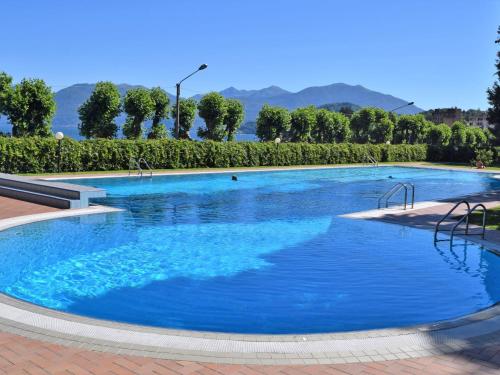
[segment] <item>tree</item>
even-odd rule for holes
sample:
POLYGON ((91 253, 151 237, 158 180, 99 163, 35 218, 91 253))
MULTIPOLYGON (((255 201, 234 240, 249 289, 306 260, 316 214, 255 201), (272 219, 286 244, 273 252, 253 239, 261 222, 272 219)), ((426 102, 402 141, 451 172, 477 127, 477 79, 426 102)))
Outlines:
POLYGON ((370 142, 373 143, 378 144, 390 142, 393 138, 394 123, 387 117, 383 117, 377 120, 377 121, 371 129, 369 137, 370 142))
POLYGON ((468 126, 465 131, 466 131, 466 144, 470 147, 474 148, 475 147, 479 148, 484 147, 488 145, 488 137, 485 132, 481 129, 477 127, 468 126))
MULTIPOLYGON (((488 122, 494 125, 494 133, 497 139, 500 140, 500 48, 497 54, 497 58, 495 63, 497 80, 493 83, 492 87, 487 89, 488 100, 490 107, 487 114, 488 122)), ((500 43, 500 26, 497 32, 498 36, 495 43, 500 43)))
POLYGON ((366 107, 356 112, 352 115, 350 124, 354 142, 359 143, 384 143, 392 140, 392 138, 394 127, 394 123, 388 113, 382 109, 370 107, 366 107))
POLYGON ((256 134, 261 141, 273 141, 277 138, 284 138, 285 134, 290 130, 291 120, 291 116, 287 109, 279 107, 273 107, 266 104, 261 108, 257 118, 256 134))
MULTIPOLYGON (((192 126, 194 122, 196 115, 197 104, 196 100, 189 98, 191 99, 181 99, 179 103, 180 110, 179 123, 179 139, 191 139, 189 133, 192 126)), ((173 106, 171 112, 172 118, 176 118, 176 106, 173 106)))
POLYGON ((428 134, 428 143, 432 145, 439 146, 447 146, 449 143, 451 138, 452 132, 449 126, 445 124, 440 124, 438 125, 432 124, 429 129, 428 134))
POLYGON ((168 138, 169 133, 165 125, 163 124, 158 124, 157 126, 151 127, 148 133, 147 138, 150 139, 163 139, 168 138))
POLYGON ((148 90, 143 88, 135 88, 137 89, 132 89, 127 92, 124 99, 124 110, 127 114, 127 118, 123 128, 123 133, 127 139, 138 139, 142 137, 143 133, 143 122, 148 119, 153 115, 155 108, 155 104, 148 90))
POLYGON ((290 140, 293 142, 309 142, 311 139, 311 132, 316 125, 316 108, 313 106, 308 106, 310 107, 299 108, 291 113, 291 117, 290 140))
POLYGON ((349 124, 349 120, 343 113, 332 112, 325 109, 321 109, 316 112, 316 123, 311 133, 313 141, 320 143, 339 143, 347 141, 350 133, 349 124))
POLYGON ((20 83, 14 86, 7 99, 5 111, 13 127, 12 132, 13 136, 17 137, 26 136, 49 136, 51 133, 51 122, 56 110, 56 106, 53 94, 50 88, 46 85, 44 81, 39 79, 23 79, 20 83))
POLYGON ((6 114, 7 106, 8 101, 12 93, 12 77, 8 75, 4 72, 0 72, 0 117, 2 114, 6 114))
POLYGON ((155 87, 150 90, 150 95, 152 100, 154 104, 154 112, 152 116, 152 125, 150 130, 148 134, 148 139, 156 139, 167 138, 168 132, 164 124, 160 123, 162 119, 168 119, 169 107, 170 100, 167 94, 164 90, 159 87, 155 87))
POLYGON ((222 141, 226 134, 226 128, 224 124, 224 120, 227 112, 227 106, 225 98, 217 92, 211 92, 202 97, 198 105, 198 111, 199 115, 205 122, 205 127, 200 127, 198 130, 198 136, 205 139, 217 141, 222 141))
POLYGON ((224 123, 226 127, 227 139, 229 141, 234 141, 235 137, 235 133, 240 126, 243 121, 244 117, 244 106, 239 100, 235 99, 226 99, 226 104, 227 110, 226 114, 224 118, 224 123))
POLYGON ((403 115, 399 116, 395 125, 394 134, 394 142, 397 143, 411 144, 420 143, 425 143, 430 124, 423 115, 419 114, 415 115, 403 115))
POLYGON ((454 122, 451 128, 451 137, 450 142, 452 146, 457 147, 465 146, 467 141, 467 125, 464 123, 459 121, 455 121, 457 122, 454 122))
POLYGON ((344 115, 348 118, 350 118, 354 113, 354 111, 351 106, 342 106, 339 110, 338 112, 344 115))
POLYGON ((90 97, 80 106, 78 110, 80 122, 79 127, 80 134, 87 138, 106 138, 110 139, 115 137, 118 129, 115 119, 121 112, 121 101, 120 94, 116 86, 110 82, 98 82, 95 87, 90 97))

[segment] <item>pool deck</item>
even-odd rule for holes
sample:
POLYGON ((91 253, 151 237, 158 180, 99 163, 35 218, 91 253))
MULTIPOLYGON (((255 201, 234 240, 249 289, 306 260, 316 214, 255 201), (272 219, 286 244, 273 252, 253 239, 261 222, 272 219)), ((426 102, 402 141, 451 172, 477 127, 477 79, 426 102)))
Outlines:
MULTIPOLYGON (((290 375, 315 374, 500 374, 500 305, 462 319, 439 324, 405 328, 356 332, 342 334, 265 336, 261 335, 234 335, 157 329, 95 320, 49 310, 2 295, 0 299, 0 374, 94 374, 273 374, 290 375)), ((428 229, 448 210, 452 202, 426 202, 418 204, 414 210, 381 210, 359 213, 352 218, 377 220, 428 229)), ((0 197, 0 204, 7 208, 0 218, 0 229, 36 220, 46 220, 61 215, 68 216, 69 212, 0 197)), ((500 206, 500 191, 469 197, 487 203, 487 207, 500 206)), ((500 232, 488 231, 485 245, 500 247, 500 232)))
MULTIPOLYGON (((435 226, 438 221, 451 210, 456 203, 462 199, 466 199, 472 206, 478 203, 482 203, 488 209, 500 206, 500 191, 491 191, 489 192, 439 201, 420 202, 416 203, 414 209, 409 209, 405 210, 399 207, 384 209, 377 209, 366 211, 347 214, 342 216, 348 218, 354 219, 375 220, 389 223, 430 230, 434 231, 435 226)), ((500 231, 486 229, 484 241, 479 235, 468 235, 470 236, 457 235, 460 237, 485 246, 500 253, 500 231)), ((451 220, 442 223, 438 237, 439 238, 448 233, 450 228, 456 221, 451 220)), ((459 206, 453 216, 459 216, 465 214, 465 206, 459 206)), ((480 233, 479 227, 471 225, 471 233, 480 233)))

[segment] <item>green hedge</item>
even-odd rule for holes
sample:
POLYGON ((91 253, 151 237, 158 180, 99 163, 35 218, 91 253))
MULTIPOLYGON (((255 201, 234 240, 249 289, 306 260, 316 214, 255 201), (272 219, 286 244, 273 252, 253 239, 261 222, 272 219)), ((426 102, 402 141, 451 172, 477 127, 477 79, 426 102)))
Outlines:
POLYGON ((478 154, 483 156, 485 152, 491 153, 491 158, 493 163, 498 164, 498 151, 494 148, 487 147, 479 148, 474 148, 463 146, 459 147, 451 146, 444 147, 436 146, 428 146, 428 152, 427 161, 446 162, 467 163, 472 162, 478 158, 478 154))
MULTIPOLYGON (((277 166, 333 164, 366 162, 366 153, 372 154, 378 161, 422 161, 427 159, 427 145, 383 145, 286 143, 281 144, 249 142, 228 142, 160 140, 93 140, 77 141, 70 139, 63 139, 62 144, 61 170, 69 171, 127 170, 130 157, 144 157, 153 168, 188 168, 277 166)), ((57 140, 50 138, 12 138, 0 137, 0 171, 11 173, 40 173, 57 171, 57 140)))

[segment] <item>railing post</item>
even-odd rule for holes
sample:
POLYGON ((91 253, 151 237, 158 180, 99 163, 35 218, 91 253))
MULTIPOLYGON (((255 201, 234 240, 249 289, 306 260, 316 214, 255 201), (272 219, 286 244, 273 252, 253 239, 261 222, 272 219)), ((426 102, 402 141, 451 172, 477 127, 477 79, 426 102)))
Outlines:
POLYGON ((408 209, 407 208, 407 202, 408 190, 406 185, 404 185, 405 192, 404 197, 404 210, 408 209))
POLYGON ((486 214, 486 209, 483 209, 483 222, 482 235, 482 239, 486 238, 485 237, 485 232, 486 218, 487 212, 486 214))
POLYGON ((411 206, 412 210, 414 207, 415 191, 415 187, 412 183, 411 185, 412 189, 412 208, 411 206))

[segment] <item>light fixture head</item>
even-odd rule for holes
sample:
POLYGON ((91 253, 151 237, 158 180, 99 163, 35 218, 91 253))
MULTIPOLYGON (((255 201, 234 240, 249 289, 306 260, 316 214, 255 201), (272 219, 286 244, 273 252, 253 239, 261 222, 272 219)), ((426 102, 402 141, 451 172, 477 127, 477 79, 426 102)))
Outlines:
POLYGON ((64 138, 64 134, 61 132, 57 132, 55 135, 56 140, 60 141, 61 140, 64 138))

